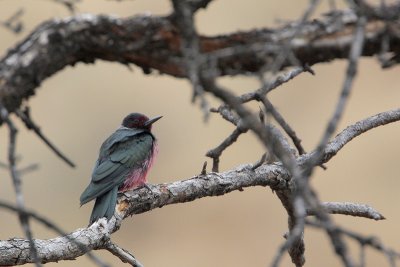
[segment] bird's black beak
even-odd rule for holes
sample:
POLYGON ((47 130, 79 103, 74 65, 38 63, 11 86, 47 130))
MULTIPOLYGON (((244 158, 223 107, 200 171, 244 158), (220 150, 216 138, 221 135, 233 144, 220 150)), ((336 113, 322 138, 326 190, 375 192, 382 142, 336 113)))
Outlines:
POLYGON ((150 119, 144 123, 144 127, 145 125, 146 127, 153 124, 155 122, 162 118, 164 116, 160 116, 150 119))

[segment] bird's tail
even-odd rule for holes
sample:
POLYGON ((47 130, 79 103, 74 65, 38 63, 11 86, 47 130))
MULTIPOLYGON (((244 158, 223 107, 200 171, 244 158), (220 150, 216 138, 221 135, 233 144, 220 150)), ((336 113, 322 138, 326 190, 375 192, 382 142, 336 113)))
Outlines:
POLYGON ((98 197, 96 199, 90 218, 90 224, 91 224, 99 219, 103 217, 105 217, 109 220, 113 215, 115 210, 116 203, 117 201, 118 187, 114 187, 113 189, 98 197))

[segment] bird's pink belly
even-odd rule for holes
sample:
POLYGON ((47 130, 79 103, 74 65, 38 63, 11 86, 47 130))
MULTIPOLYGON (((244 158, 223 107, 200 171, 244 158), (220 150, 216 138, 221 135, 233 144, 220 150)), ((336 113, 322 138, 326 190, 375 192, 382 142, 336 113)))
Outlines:
POLYGON ((125 182, 123 184, 119 189, 120 192, 124 192, 130 190, 143 186, 147 181, 146 177, 147 173, 147 168, 146 170, 140 169, 142 170, 135 170, 130 173, 126 178, 125 182))
POLYGON ((125 181, 119 189, 119 192, 123 192, 137 188, 142 186, 147 183, 147 178, 146 178, 148 170, 152 167, 155 158, 158 152, 158 147, 156 142, 154 142, 153 146, 152 151, 148 159, 143 163, 141 168, 135 169, 129 173, 125 180, 125 181))

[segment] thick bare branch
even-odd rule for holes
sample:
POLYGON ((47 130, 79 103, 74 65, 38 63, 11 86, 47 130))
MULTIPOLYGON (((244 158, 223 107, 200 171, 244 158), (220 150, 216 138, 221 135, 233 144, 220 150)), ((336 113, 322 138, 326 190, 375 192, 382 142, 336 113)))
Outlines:
MULTIPOLYGON (((138 65, 148 74, 153 68, 160 72, 179 77, 188 77, 180 48, 181 37, 169 17, 139 16, 123 19, 101 15, 81 15, 66 19, 48 21, 39 26, 17 46, 6 54, 0 62, 0 100, 10 112, 18 108, 23 100, 31 96, 42 81, 67 66, 80 62, 91 63, 98 59, 120 62, 124 64, 132 63, 138 65)), ((199 36, 199 49, 202 54, 207 54, 216 60, 219 75, 257 73, 264 65, 274 61, 276 54, 281 49, 280 44, 298 28, 292 24, 274 30, 268 29, 234 33, 228 35, 209 37, 199 36)), ((352 42, 351 33, 357 18, 353 12, 348 11, 326 16, 320 19, 305 23, 299 32, 288 46, 300 63, 312 65, 321 62, 326 62, 347 56, 352 42)), ((383 33, 389 35, 389 52, 399 52, 400 47, 396 33, 400 26, 393 22, 389 32, 382 21, 370 18, 366 25, 365 49, 361 52, 363 56, 379 55, 383 33)), ((286 60, 280 68, 290 66, 291 62, 286 60)))
MULTIPOLYGON (((57 225, 50 220, 35 212, 27 210, 26 209, 22 210, 19 208, 9 203, 0 200, 0 208, 19 213, 21 213, 30 218, 35 220, 46 227, 52 230, 56 233, 62 236, 68 236, 66 232, 66 231, 63 230, 57 225)), ((85 254, 98 266, 103 267, 109 267, 104 261, 95 255, 90 251, 85 254)), ((77 245, 82 247, 85 251, 86 247, 82 244, 76 243, 77 245)), ((73 242, 75 241, 71 239, 72 243, 73 242)))
MULTIPOLYGON (((221 195, 250 186, 269 186, 273 188, 278 189, 286 187, 289 177, 285 169, 278 165, 263 165, 254 172, 249 164, 237 169, 222 173, 210 173, 206 175, 200 175, 187 180, 179 181, 168 184, 155 185, 151 186, 151 192, 145 188, 125 193, 120 196, 116 215, 108 223, 104 218, 87 228, 79 229, 72 233, 64 236, 46 240, 34 240, 38 255, 42 263, 74 259, 93 249, 106 249, 109 235, 118 230, 122 219, 134 214, 142 213, 156 208, 160 208, 166 205, 187 202, 204 197, 221 195)), ((0 249, 0 265, 15 265, 33 262, 29 252, 29 241, 15 238, 10 240, 0 241, 0 247, 5 249, 0 249)))
MULTIPOLYGON (((35 240, 40 258, 44 262, 75 259, 91 249, 100 249, 104 246, 102 238, 118 230, 121 218, 125 218, 131 215, 146 212, 153 209, 162 207, 166 205, 187 202, 203 197, 221 195, 250 186, 269 186, 275 190, 284 190, 288 188, 290 179, 289 173, 280 164, 262 165, 254 171, 250 164, 224 173, 210 173, 206 175, 201 175, 185 180, 171 183, 152 186, 152 192, 146 189, 139 189, 120 196, 117 215, 118 220, 113 219, 107 224, 103 219, 86 229, 79 229, 65 237, 46 240, 35 240), (77 241, 87 246, 85 250, 76 245, 77 241), (51 246, 54 250, 48 251, 51 246)), ((381 113, 358 122, 344 130, 329 143, 325 151, 324 162, 329 161, 341 148, 355 137, 373 128, 400 120, 400 109, 381 113)), ((0 265, 28 263, 33 261, 29 256, 29 240, 11 239, 4 241, 0 241, 0 247, 6 249, 0 251, 0 265)), ((298 163, 301 168, 315 151, 298 157, 298 163)))

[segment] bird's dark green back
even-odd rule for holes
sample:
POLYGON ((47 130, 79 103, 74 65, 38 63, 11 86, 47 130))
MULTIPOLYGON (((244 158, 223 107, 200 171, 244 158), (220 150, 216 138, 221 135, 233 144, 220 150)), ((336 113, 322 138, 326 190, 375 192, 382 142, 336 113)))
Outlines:
POLYGON ((149 159, 153 150, 155 138, 150 132, 140 129, 132 129, 121 127, 108 138, 101 146, 99 156, 92 173, 91 182, 82 194, 80 198, 81 205, 82 205, 100 196, 116 187, 118 187, 122 185, 126 177, 135 165, 139 166, 149 159))

